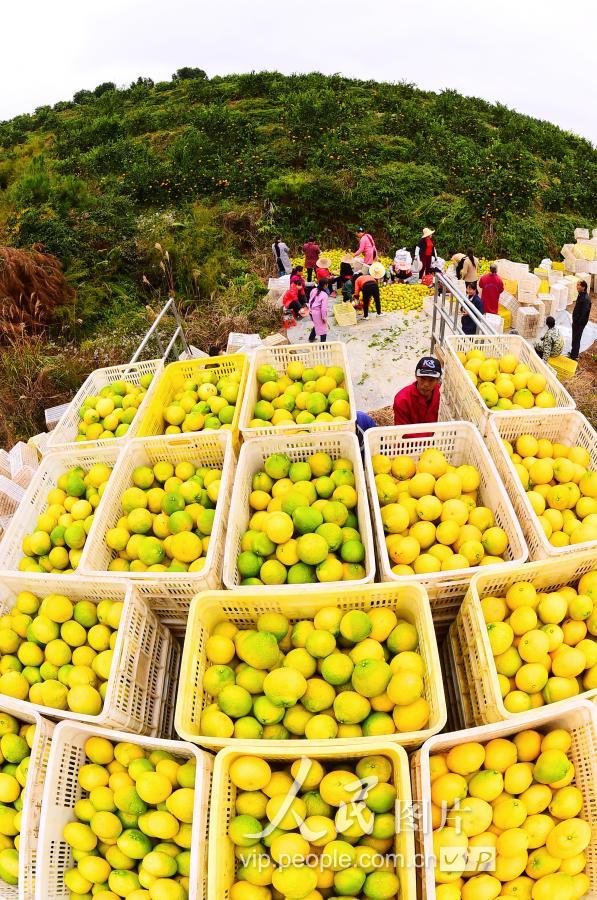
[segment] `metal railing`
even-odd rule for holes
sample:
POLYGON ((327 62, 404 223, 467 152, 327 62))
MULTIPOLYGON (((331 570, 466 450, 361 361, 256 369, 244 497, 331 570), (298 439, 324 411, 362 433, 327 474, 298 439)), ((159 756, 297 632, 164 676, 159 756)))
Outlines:
MULTIPOLYGON (((166 361, 174 349, 176 343, 180 340, 184 351, 190 356, 191 352, 186 337, 182 321, 178 310, 174 298, 170 297, 151 325, 130 361, 130 363, 136 362, 151 339, 155 338, 161 354, 161 358, 166 361), (166 345, 159 332, 158 327, 162 321, 168 315, 172 316, 177 324, 174 332, 166 345)), ((178 353, 176 357, 178 360, 178 353)))
POLYGON ((446 334, 464 334, 461 324, 461 314, 466 313, 475 323, 477 330, 477 334, 493 335, 497 333, 486 319, 461 291, 457 284, 441 272, 435 272, 431 335, 431 354, 433 354, 436 346, 443 347, 446 334))

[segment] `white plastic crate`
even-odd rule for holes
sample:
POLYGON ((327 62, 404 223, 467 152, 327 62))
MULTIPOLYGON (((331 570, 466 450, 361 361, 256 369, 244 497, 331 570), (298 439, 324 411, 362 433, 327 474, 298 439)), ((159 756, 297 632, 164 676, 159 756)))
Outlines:
MULTIPOLYGON (((34 530, 38 517, 47 507, 47 498, 49 491, 55 488, 59 477, 72 467, 79 466, 88 471, 95 463, 104 463, 113 468, 120 452, 118 446, 89 448, 68 448, 48 454, 42 461, 19 503, 18 511, 0 543, 0 572, 5 571, 18 572, 19 561, 23 558, 22 543, 25 536, 34 530)), ((27 573, 32 577, 46 578, 45 573, 27 573)), ((94 515, 102 508, 105 496, 102 496, 94 515)), ((0 497, 2 488, 0 481, 0 497)), ((62 577, 52 575, 48 577, 62 577)))
POLYGON ((18 441, 12 448, 9 453, 11 476, 12 480, 17 484, 23 487, 27 487, 39 465, 39 456, 35 447, 18 441))
POLYGON ((0 475, 0 516, 7 518, 12 517, 18 508, 25 494, 25 490, 21 487, 13 482, 10 478, 0 475))
MULTIPOLYGON (((145 602, 125 581, 114 579, 88 579, 77 576, 43 576, 3 574, 0 580, 0 615, 5 615, 13 608, 19 591, 29 591, 42 598, 52 593, 62 594, 75 603, 81 600, 88 600, 96 604, 105 598, 124 602, 107 688, 102 710, 95 716, 33 704, 28 701, 19 701, 19 706, 25 711, 34 711, 51 718, 72 719, 93 724, 120 727, 139 734, 157 734, 161 733, 164 714, 163 705, 169 677, 168 665, 174 663, 171 652, 173 639, 166 627, 160 624, 145 602)), ((0 694, 0 703, 5 698, 0 694)))
POLYGON ((541 324, 542 314, 538 308, 524 305, 519 308, 514 318, 513 325, 519 335, 529 340, 533 340, 537 337, 541 324))
POLYGON ((47 777, 43 796, 38 848, 38 868, 43 874, 43 880, 38 878, 36 900, 69 900, 70 892, 63 882, 63 873, 74 865, 71 848, 63 838, 64 825, 76 820, 73 810, 75 803, 85 794, 78 782, 78 770, 86 763, 85 744, 90 737, 103 737, 114 743, 125 742, 136 744, 149 751, 164 750, 183 760, 193 759, 196 763, 195 798, 193 814, 188 900, 205 900, 207 887, 207 820, 210 797, 213 757, 189 743, 142 737, 117 731, 105 730, 77 723, 63 722, 55 729, 47 771, 47 777))
MULTIPOLYGON (((576 768, 573 783, 583 794, 583 805, 580 815, 591 825, 592 839, 587 850, 587 872, 591 885, 586 897, 593 898, 597 895, 597 799, 594 786, 597 780, 597 711, 591 702, 582 701, 571 701, 557 711, 541 709, 518 715, 515 720, 437 735, 431 738, 411 757, 411 769, 414 804, 425 809, 424 814, 427 820, 415 833, 416 850, 426 861, 433 861, 433 834, 428 813, 430 785, 430 757, 435 754, 448 752, 452 747, 469 742, 479 742, 483 744, 495 738, 509 738, 522 731, 532 729, 543 731, 561 728, 571 733, 572 744, 568 755, 576 768)), ((418 869, 422 897, 426 900, 435 900, 436 894, 433 862, 428 862, 427 866, 418 869)))
MULTIPOLYGON (((478 391, 469 378, 457 354, 475 349, 483 351, 487 357, 499 358, 507 354, 514 354, 534 372, 538 372, 544 375, 547 381, 546 388, 554 395, 557 408, 572 410, 576 408, 575 401, 563 387, 553 372, 537 354, 531 344, 519 335, 475 336, 465 336, 453 335, 445 338, 445 357, 443 391, 449 404, 457 418, 469 421, 478 427, 483 436, 487 433, 489 419, 497 413, 486 407, 478 391)), ((508 417, 518 411, 514 410, 504 412, 508 417)))
MULTIPOLYGON (((247 528, 250 517, 249 499, 253 475, 261 469, 267 457, 274 452, 286 453, 292 462, 303 461, 316 452, 327 452, 333 459, 346 458, 353 462, 356 489, 358 497, 357 515, 361 540, 365 548, 365 575, 362 579, 340 583, 344 585, 358 585, 373 582, 375 575, 374 547, 367 498, 365 477, 356 435, 340 432, 282 437, 260 438, 244 444, 240 452, 234 485, 226 538, 223 569, 223 583, 229 589, 237 589, 241 581, 237 567, 237 558, 240 551, 242 535, 247 528)), ((258 590, 282 593, 286 590, 296 590, 296 585, 260 585, 258 590)), ((300 585, 307 593, 321 589, 320 583, 300 585)))
POLYGON ((369 429, 365 434, 365 464, 380 573, 382 580, 403 583, 414 580, 423 585, 448 584, 465 580, 470 583, 471 576, 480 570, 499 570, 507 563, 520 564, 526 560, 528 551, 521 529, 497 470, 477 429, 468 422, 456 421, 369 429), (479 504, 491 509, 495 517, 495 524, 505 531, 509 540, 505 563, 415 576, 401 576, 393 573, 386 545, 380 505, 377 496, 372 460, 375 454, 382 454, 392 457, 405 454, 417 461, 425 450, 431 448, 438 449, 443 453, 450 464, 457 466, 465 464, 475 466, 481 475, 478 493, 479 504))
MULTIPOLYGON (((516 718, 517 714, 510 713, 504 705, 493 654, 480 601, 485 597, 503 597, 510 587, 520 581, 530 582, 540 592, 552 592, 570 584, 576 584, 582 575, 597 569, 597 556, 591 552, 571 554, 564 559, 542 560, 511 569, 505 573, 479 574, 472 579, 470 588, 463 601, 454 626, 454 635, 462 653, 461 667, 470 700, 470 712, 465 718, 465 725, 480 725, 516 718)), ((597 695, 597 688, 580 693, 581 698, 594 699, 597 695)), ((559 707, 568 700, 548 704, 549 708, 559 707)))
POLYGON ((22 722, 35 725, 35 735, 30 751, 30 758, 25 787, 21 795, 23 800, 20 834, 19 853, 18 885, 9 885, 0 876, 0 895, 3 900, 34 900, 36 880, 36 863, 38 836, 41 806, 41 797, 43 792, 52 734, 56 725, 44 718, 34 709, 24 709, 19 702, 11 698, 0 696, 0 712, 10 714, 22 722))
POLYGON ((162 359, 157 359, 98 369, 90 374, 66 409, 59 422, 51 432, 48 441, 49 452, 61 447, 73 445, 79 447, 121 446, 135 435, 142 418, 164 365, 162 359), (120 438, 75 442, 80 420, 79 411, 84 401, 89 397, 99 394, 102 388, 115 381, 122 380, 138 383, 139 378, 146 374, 153 374, 153 380, 126 434, 120 438))
POLYGON ((340 342, 291 345, 268 348, 257 349, 251 361, 239 425, 244 441, 262 437, 290 435, 306 432, 313 433, 344 431, 354 433, 357 411, 346 345, 340 342), (262 365, 272 365, 280 375, 283 375, 288 364, 294 361, 302 362, 308 368, 316 365, 339 366, 345 372, 345 388, 348 394, 350 407, 350 418, 346 423, 338 422, 319 422, 303 425, 292 422, 285 422, 279 425, 256 428, 249 427, 255 405, 259 399, 259 385, 256 375, 257 369, 262 365))
POLYGON ((486 439, 489 450, 507 490, 525 535, 531 559, 559 558, 588 549, 597 549, 597 540, 557 548, 551 544, 543 531, 503 442, 507 440, 513 445, 521 435, 527 434, 572 446, 581 445, 590 455, 590 468, 597 471, 597 434, 585 417, 576 410, 568 411, 552 409, 544 410, 514 411, 510 413, 498 413, 491 417, 486 439))
POLYGON ((0 476, 5 477, 11 479, 10 457, 6 450, 0 448, 0 476))
MULTIPOLYGON (((233 483, 235 464, 231 433, 227 431, 138 438, 131 441, 121 454, 95 519, 82 555, 79 570, 88 575, 107 572, 110 561, 118 555, 107 546, 105 536, 109 529, 115 527, 122 514, 121 499, 123 492, 132 485, 132 473, 137 466, 151 466, 160 461, 168 461, 175 465, 186 460, 198 465, 222 468, 222 475, 219 496, 204 569, 198 572, 125 572, 125 577, 135 582, 150 581, 165 587, 189 584, 194 592, 220 586, 224 539, 233 483)), ((170 611, 184 620, 188 611, 188 602, 181 607, 177 601, 170 604, 170 611)), ((174 589, 172 599, 179 594, 174 589)))

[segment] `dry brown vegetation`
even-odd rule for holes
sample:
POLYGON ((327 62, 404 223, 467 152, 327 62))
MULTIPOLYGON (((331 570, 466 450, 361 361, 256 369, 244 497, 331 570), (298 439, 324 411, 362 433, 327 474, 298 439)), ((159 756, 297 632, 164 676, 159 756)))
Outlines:
POLYGON ((0 247, 0 340, 4 343, 20 334, 36 335, 44 331, 51 320, 54 311, 74 299, 75 292, 65 279, 60 261, 55 256, 45 253, 39 244, 30 250, 23 250, 10 247, 0 247))

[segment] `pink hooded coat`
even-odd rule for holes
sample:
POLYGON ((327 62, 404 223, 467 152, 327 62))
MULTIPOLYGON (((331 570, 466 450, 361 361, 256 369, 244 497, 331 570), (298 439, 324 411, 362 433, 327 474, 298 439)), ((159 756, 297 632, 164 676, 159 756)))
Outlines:
POLYGON ((309 309, 315 332, 317 336, 326 335, 328 330, 327 324, 328 302, 328 295, 326 291, 321 291, 313 290, 309 300, 309 309))

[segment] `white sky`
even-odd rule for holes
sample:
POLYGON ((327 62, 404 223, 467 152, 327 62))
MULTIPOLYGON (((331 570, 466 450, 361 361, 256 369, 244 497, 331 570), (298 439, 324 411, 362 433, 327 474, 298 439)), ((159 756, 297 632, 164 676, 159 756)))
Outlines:
POLYGON ((428 90, 452 89, 502 103, 519 111, 551 121, 597 143, 597 0, 408 0, 297 0, 293 3, 270 0, 42 0, 6 0, 2 5, 3 44, 0 59, 0 120, 33 110, 37 106, 70 98, 77 89, 91 89, 104 80, 126 85, 140 74, 164 81, 180 66, 200 66, 210 75, 269 69, 285 73, 313 71, 387 81, 406 80, 428 90))

